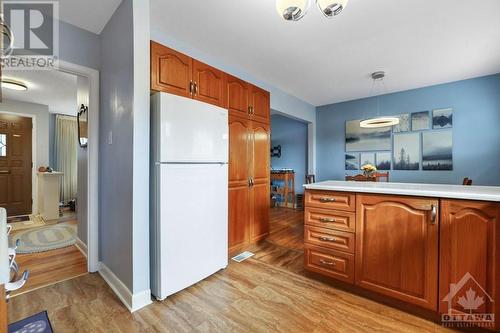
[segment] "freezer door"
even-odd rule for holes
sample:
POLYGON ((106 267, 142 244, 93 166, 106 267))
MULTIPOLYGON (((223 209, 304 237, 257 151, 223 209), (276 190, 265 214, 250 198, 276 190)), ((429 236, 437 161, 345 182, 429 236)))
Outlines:
POLYGON ((160 136, 160 162, 228 162, 228 110, 195 100, 165 93, 161 93, 160 98, 161 112, 160 117, 161 121, 160 136))
POLYGON ((157 263, 161 266, 158 272, 159 283, 153 283, 153 294, 160 300, 197 282, 226 267, 228 263, 228 227, 227 190, 228 168, 227 164, 222 165, 212 164, 208 165, 192 164, 163 164, 158 166, 160 175, 159 220, 159 226, 156 237, 160 254, 157 263))

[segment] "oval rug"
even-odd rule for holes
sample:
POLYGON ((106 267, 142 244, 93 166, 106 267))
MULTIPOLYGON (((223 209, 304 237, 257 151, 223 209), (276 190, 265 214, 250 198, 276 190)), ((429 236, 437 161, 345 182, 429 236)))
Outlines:
POLYGON ((12 236, 10 240, 10 246, 13 246, 17 239, 20 239, 20 243, 17 249, 16 253, 32 253, 43 252, 70 246, 76 243, 77 225, 61 224, 56 225, 52 225, 34 229, 21 231, 12 236))

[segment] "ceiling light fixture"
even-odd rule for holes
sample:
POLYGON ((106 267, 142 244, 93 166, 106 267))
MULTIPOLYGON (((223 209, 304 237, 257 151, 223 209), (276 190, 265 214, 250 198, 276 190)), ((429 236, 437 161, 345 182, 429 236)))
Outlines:
MULTIPOLYGON (((289 21, 297 21, 304 17, 308 10, 311 4, 312 0, 276 0, 276 8, 279 14, 284 20, 289 21)), ((341 13, 347 4, 348 0, 316 0, 318 7, 325 17, 332 18, 337 15, 341 13)))
MULTIPOLYGON (((360 121, 360 128, 377 128, 393 126, 399 124, 399 117, 394 117, 378 116, 374 118, 367 119, 360 121)), ((381 81, 385 89, 385 85, 383 81, 385 77, 385 72, 381 71, 378 71, 371 74, 371 79, 372 77, 373 82, 370 95, 373 95, 374 88, 377 81, 381 81)), ((380 112, 380 99, 381 98, 377 97, 377 116, 380 112)))
POLYGON ((24 91, 28 90, 28 88, 26 84, 22 82, 9 79, 2 79, 1 82, 1 87, 3 88, 12 89, 10 90, 24 91))

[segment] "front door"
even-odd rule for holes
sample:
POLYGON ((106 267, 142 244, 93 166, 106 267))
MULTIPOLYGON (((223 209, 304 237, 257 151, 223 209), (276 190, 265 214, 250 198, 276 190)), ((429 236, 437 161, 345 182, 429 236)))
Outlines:
POLYGON ((0 207, 6 208, 8 216, 24 215, 32 213, 32 119, 8 114, 0 114, 0 207))

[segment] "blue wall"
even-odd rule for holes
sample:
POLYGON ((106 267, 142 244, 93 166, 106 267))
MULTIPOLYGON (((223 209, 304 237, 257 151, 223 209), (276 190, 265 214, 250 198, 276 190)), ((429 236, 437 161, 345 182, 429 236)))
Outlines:
POLYGON ((273 169, 286 168, 294 169, 295 173, 295 189, 296 193, 303 193, 302 185, 305 183, 305 176, 307 168, 307 150, 308 126, 307 124, 290 118, 279 115, 271 115, 271 146, 281 145, 282 150, 282 154, 281 158, 271 157, 271 165, 273 169))
MULTIPOLYGON (((464 177, 472 178, 475 185, 500 185, 500 106, 500 74, 379 96, 381 115, 392 115, 444 108, 453 107, 453 151, 454 171, 390 171, 392 182, 404 182, 461 184, 464 177)), ((377 116, 376 107, 376 99, 374 97, 317 107, 317 171, 319 180, 345 179, 345 121, 377 116)))

